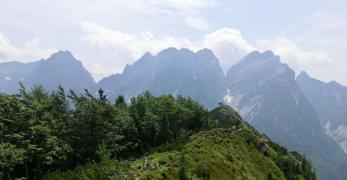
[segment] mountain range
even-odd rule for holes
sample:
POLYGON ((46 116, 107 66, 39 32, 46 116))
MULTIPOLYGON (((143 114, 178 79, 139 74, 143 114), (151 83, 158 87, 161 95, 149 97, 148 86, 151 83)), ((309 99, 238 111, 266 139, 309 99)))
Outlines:
POLYGON ((60 85, 67 89, 71 89, 80 92, 84 89, 95 90, 97 86, 93 78, 89 72, 85 69, 80 61, 76 60, 74 56, 68 51, 60 51, 53 54, 48 58, 33 62, 28 63, 12 62, 8 62, 0 64, 0 92, 13 93, 17 92, 19 86, 19 82, 23 83, 24 86, 29 88, 35 85, 42 85, 47 90, 51 90, 55 89, 60 85))
POLYGON ((302 72, 297 76, 296 81, 299 87, 305 95, 310 102, 314 107, 319 116, 320 122, 321 125, 328 135, 330 135, 343 149, 347 154, 347 110, 347 87, 341 85, 334 81, 326 83, 310 77, 306 72, 302 72))
POLYGON ((310 159, 315 167, 320 179, 342 179, 347 176, 345 170, 347 166, 347 155, 342 149, 346 150, 347 136, 346 108, 347 88, 334 82, 327 83, 311 78, 305 72, 296 77, 294 71, 288 66, 280 61, 280 57, 275 55, 270 50, 262 53, 256 51, 249 54, 229 69, 225 76, 222 71, 218 61, 211 50, 205 49, 195 52, 185 49, 168 48, 155 55, 147 53, 132 65, 127 65, 122 73, 109 76, 96 83, 88 71, 83 67, 82 63, 74 58, 70 52, 66 51, 57 52, 47 59, 25 64, 16 62, 0 63, 0 92, 17 93, 18 82, 22 82, 27 88, 40 83, 48 90, 54 89, 60 84, 66 89, 70 89, 80 92, 84 89, 88 89, 94 93, 98 87, 104 89, 109 98, 113 100, 119 95, 123 95, 127 100, 145 91, 149 91, 155 95, 168 94, 189 96, 211 109, 219 103, 224 103, 232 107, 239 112, 241 116, 258 130, 291 150, 301 152, 310 159))
POLYGON ((249 122, 260 131, 265 133, 272 139, 290 149, 304 153, 313 163, 321 179, 342 179, 346 176, 340 173, 345 166, 346 159, 346 155, 338 145, 325 133, 320 125, 318 116, 314 108, 302 92, 296 83, 294 71, 288 66, 280 62, 280 58, 274 55, 270 50, 263 53, 253 52, 248 55, 230 69, 227 74, 227 79, 228 93, 225 97, 225 101, 235 109, 249 122))
POLYGON ((226 84, 223 72, 219 65, 218 60, 214 55, 211 50, 205 49, 199 51, 195 53, 187 49, 183 49, 179 50, 174 48, 168 48, 159 53, 155 56, 147 53, 132 65, 127 66, 124 70, 122 74, 116 74, 101 80, 98 85, 114 98, 119 95, 123 95, 127 99, 140 93, 147 90, 155 95, 166 94, 180 95, 188 96, 196 100, 210 108, 215 107, 223 98, 226 93, 226 84))

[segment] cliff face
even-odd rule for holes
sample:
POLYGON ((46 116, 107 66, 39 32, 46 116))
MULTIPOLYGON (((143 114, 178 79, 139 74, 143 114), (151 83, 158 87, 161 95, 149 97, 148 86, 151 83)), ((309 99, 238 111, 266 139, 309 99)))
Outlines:
POLYGON ((226 92, 225 79, 224 75, 220 67, 217 59, 210 50, 204 49, 195 53, 187 49, 181 49, 169 48, 159 53, 155 57, 148 53, 147 53, 135 63, 126 67, 122 74, 113 75, 104 79, 99 82, 99 86, 105 90, 113 99, 119 95, 124 95, 126 99, 130 99, 130 97, 135 96, 144 91, 149 91, 155 95, 168 94, 188 96, 197 101, 210 108, 215 107, 218 103, 222 101, 223 97, 226 92))
POLYGON ((228 93, 225 97, 225 101, 234 108, 249 122, 258 130, 266 134, 275 141, 290 149, 302 153, 312 161, 321 179, 342 179, 344 173, 339 170, 343 164, 336 164, 336 162, 346 161, 346 155, 342 150, 324 131, 320 125, 318 116, 314 108, 302 92, 296 83, 294 71, 285 64, 281 63, 279 57, 274 55, 270 50, 263 53, 253 52, 244 58, 237 64, 228 71, 227 78, 228 93))

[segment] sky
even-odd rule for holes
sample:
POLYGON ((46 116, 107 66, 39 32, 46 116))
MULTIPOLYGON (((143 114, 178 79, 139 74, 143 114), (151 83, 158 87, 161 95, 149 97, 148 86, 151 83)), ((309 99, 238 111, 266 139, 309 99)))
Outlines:
POLYGON ((225 71, 248 53, 255 50, 261 51, 270 50, 281 57, 281 61, 286 63, 298 73, 303 70, 307 72, 313 77, 325 81, 335 81, 347 85, 347 15, 347 0, 212 0, 64 0, 49 1, 45 0, 0 0, 0 63, 10 61, 29 62, 49 57, 53 53, 60 50, 69 50, 78 58, 97 81, 112 74, 121 73, 126 64, 132 64, 146 52, 156 54, 167 47, 188 48, 194 51, 204 48, 210 48, 219 59, 222 69, 225 71))

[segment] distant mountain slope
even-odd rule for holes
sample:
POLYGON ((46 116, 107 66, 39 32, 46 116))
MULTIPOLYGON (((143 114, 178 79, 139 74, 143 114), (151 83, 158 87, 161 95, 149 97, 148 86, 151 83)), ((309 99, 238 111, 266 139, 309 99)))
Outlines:
POLYGON ((147 90, 156 95, 165 94, 181 95, 188 96, 211 108, 216 106, 222 100, 225 93, 226 93, 225 78, 217 59, 210 50, 206 49, 201 50, 195 53, 187 49, 182 49, 168 48, 159 53, 155 57, 148 53, 133 64, 126 67, 122 74, 113 75, 104 79, 99 82, 99 86, 105 90, 113 98, 121 94, 127 99, 140 93, 147 90))
POLYGON ((32 71, 33 68, 39 64, 42 60, 34 62, 24 64, 24 63, 15 62, 11 62, 1 63, 0 66, 0 92, 6 92, 10 93, 17 92, 18 86, 19 88, 18 82, 22 82, 26 81, 27 77, 32 71))
POLYGON ((319 116, 320 122, 322 126, 325 130, 344 150, 347 154, 347 88, 333 81, 328 83, 323 82, 310 77, 306 72, 303 72, 298 75, 296 80, 299 87, 303 91, 307 98, 315 108, 319 116))
POLYGON ((71 89, 77 91, 81 91, 84 89, 95 90, 96 84, 94 80, 88 71, 83 67, 82 63, 74 58, 72 54, 68 51, 60 51, 54 54, 53 54, 47 59, 29 63, 9 62, 0 64, 0 92, 14 93, 17 92, 18 87, 18 82, 22 82, 27 88, 31 88, 34 85, 43 85, 45 89, 51 90, 56 89, 58 85, 62 85, 66 89, 71 89))
POLYGON ((262 53, 253 52, 244 58, 230 69, 227 74, 228 93, 224 98, 226 102, 239 111, 240 114, 260 131, 266 133, 270 138, 290 149, 298 151, 304 154, 311 159, 317 170, 318 174, 321 179, 343 179, 344 175, 340 168, 347 168, 343 163, 347 163, 347 156, 342 150, 330 137, 325 134, 320 125, 318 117, 313 107, 307 100, 296 84, 294 71, 285 64, 281 63, 278 56, 276 56, 270 51, 262 53))

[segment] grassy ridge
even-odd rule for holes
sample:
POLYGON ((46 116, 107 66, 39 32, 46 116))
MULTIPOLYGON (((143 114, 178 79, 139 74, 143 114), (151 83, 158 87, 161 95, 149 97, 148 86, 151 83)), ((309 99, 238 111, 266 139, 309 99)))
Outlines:
POLYGON ((252 144, 248 144, 242 136, 241 131, 236 134, 234 130, 230 128, 228 129, 217 129, 199 133, 192 136, 187 144, 179 151, 173 151, 153 154, 148 157, 148 168, 143 169, 144 158, 138 160, 132 163, 131 169, 139 173, 139 176, 145 179, 150 178, 159 179, 169 177, 176 180, 180 175, 179 171, 184 165, 185 169, 185 176, 189 178, 196 178, 231 179, 266 179, 270 174, 276 179, 284 179, 284 175, 281 171, 271 159, 265 156, 255 148, 252 144), (182 162, 181 157, 184 156, 184 161, 182 162))
POLYGON ((310 164, 302 156, 297 153, 290 153, 284 148, 272 142, 265 136, 260 134, 240 118, 241 117, 228 106, 220 106, 209 114, 216 128, 208 130, 201 131, 189 137, 180 139, 170 144, 165 144, 160 148, 153 150, 143 157, 130 161, 118 161, 110 159, 110 156, 106 149, 101 148, 98 153, 102 160, 100 163, 93 162, 66 172, 61 172, 57 171, 46 176, 45 179, 53 180, 58 179, 316 179, 315 174, 310 164))

